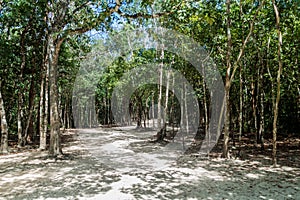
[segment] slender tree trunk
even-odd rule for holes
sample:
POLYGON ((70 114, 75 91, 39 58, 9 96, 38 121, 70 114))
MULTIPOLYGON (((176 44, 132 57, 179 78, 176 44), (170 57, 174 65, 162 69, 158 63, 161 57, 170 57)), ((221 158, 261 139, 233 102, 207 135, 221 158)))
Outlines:
POLYGON ((26 63, 25 43, 25 35, 27 32, 28 26, 22 31, 21 36, 20 42, 21 54, 21 62, 19 78, 18 97, 18 105, 17 118, 18 136, 18 147, 22 147, 25 143, 26 142, 23 137, 23 129, 22 125, 23 111, 23 87, 20 85, 24 82, 23 78, 23 74, 26 63))
MULTIPOLYGON (((40 95, 40 140, 40 144, 39 148, 42 150, 45 150, 46 148, 46 142, 48 127, 48 118, 49 112, 48 114, 49 108, 49 103, 48 105, 49 97, 49 63, 48 54, 46 51, 45 55, 42 69, 42 73, 40 95)), ((47 49, 47 46, 44 48, 47 49)))
POLYGON ((187 95, 187 86, 186 82, 182 83, 184 84, 184 109, 185 107, 184 111, 185 109, 184 115, 185 113, 185 123, 186 133, 189 134, 189 127, 190 129, 189 124, 189 118, 188 113, 189 115, 187 105, 187 97, 186 99, 187 95))
MULTIPOLYGON (((239 67, 239 116, 238 120, 239 124, 239 147, 241 151, 241 140, 243 129, 243 65, 244 63, 242 62, 239 67)), ((242 4, 243 1, 241 0, 240 3, 240 19, 242 22, 242 37, 243 37, 242 41, 244 44, 244 22, 242 18, 243 14, 244 16, 242 4)))
POLYGON ((225 100, 226 104, 225 115, 225 129, 224 136, 223 149, 223 153, 222 157, 227 158, 229 158, 228 147, 229 138, 230 118, 230 82, 231 62, 231 53, 232 45, 231 34, 231 30, 230 5, 231 4, 230 0, 226 0, 226 4, 227 24, 227 54, 226 58, 227 66, 226 76, 225 91, 225 100))
MULTIPOLYGON (((45 75, 42 75, 40 94, 40 115, 39 122, 40 128, 39 126, 40 134, 40 142, 39 149, 41 150, 45 150, 46 148, 46 131, 44 131, 44 122, 45 122, 44 118, 46 117, 45 115, 47 108, 45 106, 45 92, 46 94, 45 87, 45 75)), ((46 72, 42 72, 43 74, 46 72)))
POLYGON ((264 98, 263 81, 263 76, 262 73, 260 78, 262 82, 261 83, 260 101, 260 123, 259 132, 261 148, 262 152, 264 149, 264 98))
POLYGON ((231 4, 230 0, 226 0, 226 4, 227 24, 227 54, 226 58, 227 68, 226 74, 225 93, 225 101, 226 105, 225 116, 225 131, 224 135, 223 152, 222 157, 228 158, 229 157, 228 150, 229 132, 230 124, 230 91, 231 83, 234 77, 236 69, 238 68, 239 64, 240 61, 244 53, 245 48, 249 40, 249 39, 253 32, 254 27, 254 23, 259 12, 263 7, 265 0, 263 0, 258 8, 250 24, 250 29, 248 34, 243 43, 238 56, 233 66, 233 70, 231 74, 231 54, 232 46, 231 35, 231 31, 230 4, 231 4))
POLYGON ((175 116, 175 80, 174 73, 172 73, 172 103, 171 110, 170 114, 171 112, 172 122, 172 130, 173 136, 172 136, 174 140, 175 134, 175 119, 176 121, 175 116))
POLYGON ((0 153, 8 153, 8 125, 7 123, 5 110, 4 103, 2 96, 2 92, 1 91, 2 87, 2 83, 0 79, 0 108, 1 126, 1 138, 0 153))
POLYGON ((180 123, 181 121, 180 126, 181 130, 182 146, 184 152, 185 149, 185 130, 186 132, 185 121, 184 115, 185 111, 185 102, 184 104, 185 98, 184 100, 185 90, 184 83, 182 83, 181 99, 181 105, 180 103, 181 111, 181 118, 180 123))
POLYGON ((278 113, 278 109, 280 98, 280 90, 281 84, 280 80, 282 72, 282 62, 281 58, 282 44, 282 34, 280 28, 280 18, 278 9, 275 3, 275 0, 272 0, 272 2, 276 18, 276 28, 278 36, 278 63, 277 82, 277 92, 274 110, 273 130, 273 146, 272 157, 273 165, 276 166, 277 164, 276 154, 277 150, 277 123, 278 113))
POLYGON ((242 69, 242 63, 240 66, 239 84, 239 117, 238 122, 239 120, 239 147, 241 144, 241 139, 243 128, 243 86, 242 69))
POLYGON ((18 132, 17 130, 18 140, 18 145, 17 147, 19 148, 23 146, 24 144, 23 140, 23 136, 22 119, 23 113, 22 104, 23 106, 22 99, 22 92, 21 94, 20 89, 19 87, 18 98, 18 103, 17 120, 17 128, 18 132))
MULTIPOLYGON (((209 112, 208 110, 207 99, 206 84, 203 78, 202 82, 203 96, 204 113, 204 134, 208 136, 208 146, 210 145, 211 137, 210 131, 209 133, 208 131, 209 125, 208 112, 209 112)), ((204 66, 202 66, 202 69, 203 77, 205 77, 205 73, 204 66)))
POLYGON ((141 128, 142 126, 142 100, 140 96, 139 95, 138 93, 136 97, 137 105, 137 128, 141 128))
POLYGON ((33 140, 33 132, 31 128, 30 130, 30 127, 32 123, 32 119, 35 107, 35 100, 34 102, 35 96, 35 89, 34 76, 32 76, 30 88, 29 97, 28 115, 28 116, 24 132, 25 132, 24 139, 25 142, 28 143, 32 142, 33 140))
POLYGON ((252 127, 252 133, 255 133, 255 145, 256 145, 258 140, 257 135, 257 98, 256 85, 255 81, 252 76, 251 85, 251 96, 252 102, 251 100, 252 106, 252 112, 253 124, 254 130, 252 127))
POLYGON ((50 112, 49 103, 49 98, 50 94, 49 87, 49 72, 50 74, 49 63, 46 67, 45 78, 44 96, 44 107, 43 128, 42 138, 40 138, 44 141, 42 141, 45 148, 46 150, 46 144, 48 129, 49 120, 48 120, 50 115, 49 110, 50 112))
POLYGON ((263 59, 260 53, 259 52, 259 56, 260 66, 261 66, 258 70, 258 92, 259 98, 257 98, 257 101, 259 105, 258 107, 259 119, 258 135, 258 139, 257 143, 260 144, 262 152, 264 149, 264 86, 263 82, 264 76, 263 77, 264 71, 264 64, 263 59))
POLYGON ((168 106, 169 96, 169 84, 170 86, 169 82, 170 76, 170 72, 168 69, 167 74, 167 78, 166 82, 167 80, 166 89, 166 96, 165 101, 164 114, 164 118, 163 116, 164 120, 163 118, 165 125, 167 121, 168 106))
POLYGON ((159 83, 158 85, 159 89, 158 106, 158 112, 157 123, 158 129, 161 129, 162 128, 161 119, 161 110, 162 94, 162 89, 163 73, 163 67, 164 51, 164 47, 162 47, 162 50, 160 59, 162 60, 160 65, 160 69, 159 73, 160 73, 159 79, 159 83))
POLYGON ((151 101, 152 107, 151 105, 152 111, 152 124, 154 128, 155 126, 155 109, 154 98, 154 94, 153 92, 151 101))

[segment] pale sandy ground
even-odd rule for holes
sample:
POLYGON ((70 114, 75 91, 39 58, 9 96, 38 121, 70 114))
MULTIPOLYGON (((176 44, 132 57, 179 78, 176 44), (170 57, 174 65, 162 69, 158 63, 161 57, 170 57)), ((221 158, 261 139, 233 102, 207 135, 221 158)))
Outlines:
POLYGON ((138 131, 131 127, 109 129, 95 129, 81 130, 76 133, 69 133, 75 139, 67 143, 63 150, 68 156, 56 159, 48 158, 46 152, 33 151, 15 154, 0 156, 0 199, 94 199, 98 200, 131 199, 234 199, 300 199, 300 168, 295 168, 284 166, 272 167, 256 162, 249 161, 200 158, 194 155, 182 155, 161 145, 147 142, 147 138, 156 133, 152 131, 138 131))

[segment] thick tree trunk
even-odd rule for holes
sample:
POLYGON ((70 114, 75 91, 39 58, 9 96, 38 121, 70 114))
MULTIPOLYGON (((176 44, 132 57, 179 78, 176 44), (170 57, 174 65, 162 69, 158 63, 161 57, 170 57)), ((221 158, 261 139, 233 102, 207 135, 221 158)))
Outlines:
POLYGON ((0 79, 0 108, 1 126, 1 138, 0 153, 8 153, 8 125, 7 125, 5 109, 4 105, 4 101, 3 101, 1 89, 2 89, 2 83, 0 79))
POLYGON ((58 99, 58 95, 57 80, 58 72, 57 65, 60 48, 63 41, 64 40, 58 40, 54 41, 52 37, 49 37, 49 62, 50 66, 49 67, 50 71, 49 73, 50 95, 50 138, 49 155, 54 156, 62 154, 62 151, 60 141, 60 125, 61 127, 59 116, 58 99))

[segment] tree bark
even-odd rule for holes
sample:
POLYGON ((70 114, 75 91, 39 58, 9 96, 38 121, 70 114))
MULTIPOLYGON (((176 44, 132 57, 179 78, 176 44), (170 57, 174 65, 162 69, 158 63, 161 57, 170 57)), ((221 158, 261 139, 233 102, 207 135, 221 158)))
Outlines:
POLYGON ((258 72, 258 87, 257 85, 258 90, 257 95, 259 95, 259 98, 257 98, 257 104, 259 104, 258 107, 259 119, 258 136, 257 135, 258 140, 257 143, 260 144, 262 152, 264 149, 264 84, 263 77, 264 79, 263 73, 264 75, 264 64, 263 59, 260 53, 259 54, 259 60, 260 62, 258 72))
MULTIPOLYGON (((40 101, 39 103, 40 107, 39 124, 40 128, 39 126, 40 134, 39 132, 40 137, 40 141, 39 148, 41 150, 45 150, 46 148, 46 132, 44 130, 44 123, 45 113, 47 109, 46 110, 45 103, 45 78, 43 74, 42 76, 42 77, 40 89, 40 101)), ((46 72, 41 72, 44 74, 46 72)))
POLYGON ((154 92, 152 95, 151 102, 152 107, 151 105, 152 113, 152 126, 155 127, 155 111, 154 96, 154 92))
POLYGON ((20 85, 24 83, 23 78, 23 74, 26 63, 25 41, 25 35, 27 31, 28 27, 28 26, 22 31, 21 35, 20 44, 21 51, 20 49, 21 59, 21 61, 19 78, 18 97, 18 105, 17 118, 18 136, 18 146, 19 148, 23 146, 25 143, 26 142, 23 137, 23 128, 22 124, 23 114, 23 87, 20 85))
POLYGON ((278 109, 280 98, 280 90, 281 84, 280 80, 282 72, 282 62, 281 58, 282 44, 282 34, 280 28, 280 18, 278 9, 275 3, 275 0, 272 0, 272 2, 275 14, 276 20, 276 27, 278 38, 278 63, 277 82, 277 92, 275 104, 274 109, 273 131, 273 142, 272 159, 273 165, 276 166, 277 164, 276 154, 277 152, 277 123, 278 113, 278 109))
POLYGON ((60 125, 61 127, 59 116, 58 101, 58 97, 57 80, 58 72, 57 65, 60 48, 63 41, 63 39, 58 39, 54 40, 52 36, 50 34, 49 40, 49 44, 48 48, 49 54, 48 53, 49 59, 49 68, 50 72, 49 73, 50 95, 50 139, 49 154, 52 156, 56 156, 62 154, 61 144, 60 137, 60 125))
POLYGON ((231 84, 235 74, 235 72, 239 65, 239 63, 244 53, 245 48, 249 40, 249 39, 253 32, 254 27, 254 23, 259 12, 262 8, 265 2, 265 0, 262 1, 255 14, 252 21, 250 23, 250 29, 248 34, 243 43, 241 48, 240 49, 239 54, 233 66, 232 74, 231 71, 231 51, 232 47, 231 36, 231 31, 230 4, 231 4, 230 0, 227 0, 226 3, 227 25, 227 52, 226 61, 227 69, 226 73, 225 92, 225 101, 226 105, 225 116, 225 129, 223 147, 223 152, 222 157, 228 158, 229 157, 228 150, 229 132, 230 122, 230 90, 231 84))
POLYGON ((187 102, 187 86, 186 82, 182 83, 184 84, 184 102, 185 114, 184 112, 185 116, 185 126, 187 127, 185 127, 187 135, 189 134, 189 127, 190 129, 189 124, 189 118, 188 114, 189 115, 188 111, 187 102))
POLYGON ((161 129, 162 127, 161 120, 162 122, 161 117, 161 110, 162 94, 162 89, 163 73, 163 67, 164 63, 163 65, 164 53, 164 47, 162 47, 161 56, 160 58, 161 60, 159 75, 159 83, 158 85, 159 89, 158 106, 158 110, 157 123, 158 129, 161 129))
POLYGON ((167 74, 167 78, 166 82, 167 80, 166 89, 166 96, 165 101, 164 114, 164 118, 163 116, 164 120, 163 118, 165 125, 167 121, 168 106, 169 96, 169 82, 170 76, 170 72, 168 69, 167 74))
POLYGON ((2 93, 1 91, 2 87, 2 83, 0 79, 0 108, 1 126, 1 138, 0 153, 8 153, 8 125, 7 123, 5 110, 4 101, 2 97, 2 93))
MULTIPOLYGON (((203 97, 204 113, 204 134, 208 136, 208 146, 210 145, 211 137, 211 135, 209 131, 208 133, 209 123, 209 113, 208 115, 209 111, 208 108, 207 99, 206 84, 204 78, 202 81, 203 97)), ((202 69, 203 77, 205 77, 205 74, 204 65, 202 65, 202 69)))
POLYGON ((27 143, 33 142, 34 137, 32 127, 32 121, 34 110, 36 106, 35 105, 35 101, 34 101, 36 93, 35 90, 35 84, 34 80, 35 78, 36 77, 32 76, 31 80, 29 96, 28 114, 28 116, 26 124, 24 131, 25 135, 23 140, 27 143))
POLYGON ((252 112, 253 124, 253 128, 251 130, 252 133, 255 133, 255 145, 256 145, 258 140, 257 135, 257 94, 256 89, 257 89, 255 81, 253 77, 251 79, 251 96, 252 102, 251 100, 252 106, 252 112))
POLYGON ((230 82, 231 62, 231 53, 232 47, 231 32, 231 28, 230 7, 231 1, 229 0, 227 0, 226 3, 227 24, 227 49, 226 64, 227 68, 226 73, 225 94, 226 109, 225 110, 225 129, 224 136, 223 149, 223 153, 222 157, 227 158, 229 158, 228 147, 229 138, 230 118, 230 82))
POLYGON ((40 92, 40 139, 40 144, 39 148, 42 150, 45 150, 46 148, 47 143, 46 142, 48 126, 48 118, 49 112, 48 114, 49 106, 48 102, 49 98, 49 64, 48 53, 47 51, 48 47, 46 44, 45 48, 46 52, 44 56, 44 59, 42 69, 40 92))

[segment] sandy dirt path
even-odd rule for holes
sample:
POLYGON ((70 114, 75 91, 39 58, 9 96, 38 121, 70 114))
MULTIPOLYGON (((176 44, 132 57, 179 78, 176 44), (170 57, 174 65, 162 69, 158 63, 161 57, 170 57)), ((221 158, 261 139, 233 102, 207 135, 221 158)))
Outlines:
POLYGON ((168 150, 162 145, 148 142, 148 138, 156 133, 152 131, 139 131, 131 127, 120 127, 108 129, 101 128, 81 130, 67 133, 64 137, 69 138, 62 149, 67 156, 55 159, 47 157, 46 152, 31 151, 0 156, 0 199, 108 199, 223 199, 300 199, 300 168, 283 166, 275 168, 255 162, 236 160, 231 160, 200 158, 194 155, 183 155, 179 152, 168 150))

